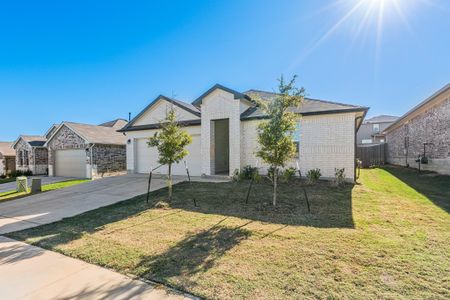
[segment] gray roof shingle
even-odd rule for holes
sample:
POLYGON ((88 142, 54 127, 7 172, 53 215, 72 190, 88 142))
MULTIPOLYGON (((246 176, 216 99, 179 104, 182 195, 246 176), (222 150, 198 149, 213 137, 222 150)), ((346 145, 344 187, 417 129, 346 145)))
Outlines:
POLYGON ((117 129, 112 127, 108 127, 95 125, 85 124, 70 122, 62 122, 78 134, 83 138, 89 143, 95 144, 105 144, 126 145, 126 138, 123 134, 116 131, 117 129))
MULTIPOLYGON (((299 108, 292 107, 290 110, 292 112, 304 115, 309 115, 327 113, 347 112, 356 111, 363 111, 368 109, 367 107, 356 105, 347 104, 316 99, 304 98, 304 102, 302 104, 299 108)), ((258 98, 264 101, 271 101, 279 94, 272 92, 263 91, 255 90, 250 90, 244 93, 254 100, 258 98)), ((265 118, 266 114, 259 107, 250 108, 241 114, 241 119, 265 118)))
POLYGON ((0 155, 5 156, 15 156, 15 151, 12 146, 13 144, 13 142, 0 142, 0 155))

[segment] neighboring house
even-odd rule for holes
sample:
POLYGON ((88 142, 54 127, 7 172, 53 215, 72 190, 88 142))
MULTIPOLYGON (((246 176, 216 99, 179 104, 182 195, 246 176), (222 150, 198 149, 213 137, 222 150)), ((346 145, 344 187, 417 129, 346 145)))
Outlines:
POLYGON ((15 159, 16 154, 15 151, 12 146, 14 142, 0 142, 0 176, 2 176, 7 175, 16 170, 16 166, 15 159))
MULTIPOLYGON (((217 174, 232 175, 234 171, 248 165, 256 166, 259 161, 260 172, 266 172, 267 168, 255 154, 258 148, 257 135, 257 125, 268 117, 255 105, 254 98, 261 98, 266 101, 270 101, 277 95, 273 93, 253 90, 241 93, 220 85, 215 85, 190 104, 163 96, 159 96, 120 131, 127 134, 127 170, 133 173, 146 173, 159 165, 157 149, 147 147, 148 138, 158 130, 160 121, 164 119, 168 108, 172 106, 175 110, 179 121, 193 137, 193 142, 188 147, 189 154, 186 159, 191 175, 212 175, 217 174)), ((299 117, 294 139, 298 145, 298 156, 289 164, 295 167, 298 160, 303 175, 308 170, 320 167, 323 177, 334 177, 335 168, 345 168, 347 178, 354 180, 356 132, 369 108, 359 106, 306 98, 304 104, 298 109, 292 109, 299 117)), ((186 175, 183 162, 173 166, 173 174, 186 175)), ((163 173, 167 172, 167 167, 161 167, 156 172, 163 173)))
POLYGON ((47 139, 43 136, 27 135, 22 135, 14 142, 13 147, 16 153, 16 170, 25 171, 30 171, 36 175, 42 175, 47 174, 48 170, 48 153, 46 148, 44 145, 47 139))
POLYGON ((379 115, 381 116, 376 116, 365 120, 359 129, 357 133, 357 144, 377 144, 385 142, 385 136, 382 132, 400 117, 395 116, 385 115, 379 115))
POLYGON ((45 145, 48 148, 49 176, 59 176, 83 178, 93 178, 116 174, 126 171, 126 137, 122 134, 117 132, 117 129, 125 126, 127 121, 119 119, 99 125, 93 125, 68 122, 61 123, 48 139, 45 145))
POLYGON ((425 155, 426 159, 421 159, 428 164, 422 164, 421 168, 444 174, 450 174, 450 84, 447 85, 409 111, 384 130, 387 142, 387 162, 394 164, 408 166, 417 168, 418 164, 415 160, 425 155))

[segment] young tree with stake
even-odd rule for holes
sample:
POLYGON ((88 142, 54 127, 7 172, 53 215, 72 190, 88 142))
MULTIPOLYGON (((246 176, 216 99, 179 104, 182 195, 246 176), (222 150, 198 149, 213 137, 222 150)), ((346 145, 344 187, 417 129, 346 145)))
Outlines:
POLYGON ((181 161, 183 158, 189 154, 186 148, 192 141, 192 137, 184 130, 182 128, 176 120, 175 111, 172 106, 167 113, 165 119, 160 123, 161 127, 160 131, 155 133, 154 136, 149 138, 148 146, 152 147, 156 147, 158 151, 159 155, 158 163, 164 165, 168 165, 168 179, 169 201, 172 201, 172 165, 181 161))
POLYGON ((287 109, 294 107, 299 107, 303 101, 305 92, 304 88, 299 88, 295 87, 295 81, 297 76, 293 77, 290 82, 285 83, 282 75, 279 81, 279 92, 275 98, 269 103, 260 99, 257 100, 258 104, 268 115, 268 120, 261 123, 258 127, 258 142, 261 148, 255 153, 273 169, 273 205, 276 206, 277 200, 277 187, 278 175, 280 167, 284 167, 287 162, 294 157, 296 149, 292 136, 296 128, 297 115, 287 109))

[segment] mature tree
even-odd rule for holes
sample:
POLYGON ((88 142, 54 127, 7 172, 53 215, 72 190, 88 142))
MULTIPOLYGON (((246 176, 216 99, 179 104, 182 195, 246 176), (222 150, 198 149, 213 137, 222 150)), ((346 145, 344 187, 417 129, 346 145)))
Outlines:
POLYGON ((160 131, 155 133, 154 136, 149 138, 148 146, 152 147, 156 147, 158 151, 159 155, 158 163, 164 165, 168 165, 168 179, 169 201, 172 201, 172 165, 181 161, 186 156, 190 153, 186 150, 186 146, 192 142, 192 138, 180 125, 176 120, 175 110, 171 107, 168 111, 164 120, 160 123, 161 127, 160 131))
POLYGON ((259 124, 258 129, 258 140, 260 147, 256 154, 259 157, 270 166, 273 172, 272 180, 273 182, 273 204, 275 207, 277 200, 277 184, 279 169, 284 166, 290 159, 294 157, 296 149, 293 139, 293 134, 296 128, 297 115, 289 111, 289 108, 295 107, 299 107, 303 101, 305 92, 304 88, 297 88, 295 85, 296 75, 287 83, 284 80, 282 75, 279 81, 279 92, 272 101, 268 102, 261 99, 257 99, 258 104, 267 114, 269 119, 259 124))

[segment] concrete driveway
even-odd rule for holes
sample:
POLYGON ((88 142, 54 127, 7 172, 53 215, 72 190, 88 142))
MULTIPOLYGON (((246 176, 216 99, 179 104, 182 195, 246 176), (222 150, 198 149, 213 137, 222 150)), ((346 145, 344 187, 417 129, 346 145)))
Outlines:
MULTIPOLYGON (((131 174, 104 178, 57 190, 29 196, 16 200, 0 203, 0 234, 16 231, 58 221, 66 217, 70 217, 81 213, 118 202, 146 193, 148 176, 142 175, 134 175, 131 174)), ((151 191, 155 190, 165 186, 167 182, 162 177, 152 179, 151 191)), ((175 177, 174 184, 185 179, 182 177, 175 177)))
MULTIPOLYGON (((70 180, 74 179, 76 178, 62 177, 58 177, 38 176, 31 176, 33 177, 28 177, 28 185, 31 186, 32 178, 41 178, 42 185, 53 183, 70 180)), ((16 182, 14 181, 15 182, 11 182, 0 184, 0 193, 10 191, 12 191, 16 189, 16 182)))

